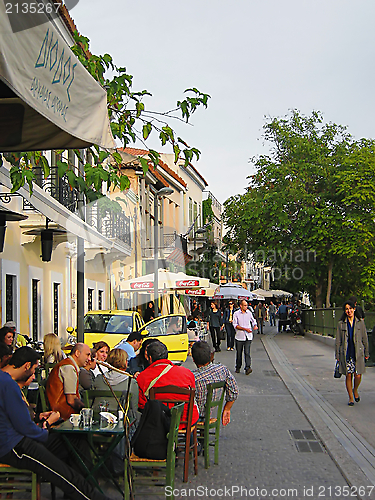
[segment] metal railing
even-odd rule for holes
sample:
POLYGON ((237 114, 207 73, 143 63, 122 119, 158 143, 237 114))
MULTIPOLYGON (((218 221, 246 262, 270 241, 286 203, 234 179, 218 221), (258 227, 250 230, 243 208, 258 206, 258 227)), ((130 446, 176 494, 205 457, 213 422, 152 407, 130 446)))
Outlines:
POLYGON ((101 209, 96 201, 86 207, 86 222, 104 236, 111 239, 115 238, 130 246, 131 246, 130 223, 130 218, 126 216, 121 212, 115 212, 101 209))

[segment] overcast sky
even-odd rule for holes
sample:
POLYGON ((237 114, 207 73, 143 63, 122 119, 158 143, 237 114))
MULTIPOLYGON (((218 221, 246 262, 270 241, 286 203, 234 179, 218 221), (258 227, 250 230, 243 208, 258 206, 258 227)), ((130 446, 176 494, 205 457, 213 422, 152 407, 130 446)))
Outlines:
MULTIPOLYGON (((283 116, 293 107, 309 115, 313 109, 322 111, 326 120, 348 126, 348 130, 355 138, 375 136, 374 105, 375 0, 251 0, 217 1, 197 0, 140 0, 129 2, 122 0, 81 0, 71 13, 80 33, 90 39, 92 53, 111 53, 117 66, 125 66, 134 77, 134 89, 147 89, 154 95, 145 101, 147 108, 160 111, 173 108, 185 89, 194 86, 211 96, 209 107, 198 111, 192 120, 193 127, 175 124, 176 131, 190 144, 201 150, 201 158, 195 165, 208 182, 210 191, 222 202, 230 196, 244 191, 248 176, 253 172, 249 157, 269 151, 262 141, 262 128, 265 116, 283 116)), ((161 150, 156 139, 150 141, 150 147, 161 150)))

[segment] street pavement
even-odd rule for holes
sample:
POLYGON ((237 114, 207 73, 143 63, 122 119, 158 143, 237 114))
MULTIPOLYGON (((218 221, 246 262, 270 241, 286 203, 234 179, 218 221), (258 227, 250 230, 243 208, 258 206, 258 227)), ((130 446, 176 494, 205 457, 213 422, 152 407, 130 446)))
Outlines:
MULTIPOLYGON (((188 483, 182 483, 182 463, 176 469, 175 498, 191 498, 214 499, 222 497, 236 499, 248 498, 263 499, 293 498, 298 499, 350 498, 375 499, 375 440, 373 420, 375 413, 375 368, 367 368, 359 392, 362 400, 353 407, 348 407, 344 379, 333 379, 334 359, 334 348, 307 337, 294 337, 290 332, 277 334, 277 328, 266 326, 264 335, 255 335, 251 348, 253 372, 246 377, 243 368, 240 374, 234 374, 235 352, 225 350, 225 340, 222 344, 223 351, 215 354, 215 360, 225 364, 235 376, 239 386, 240 396, 232 408, 230 425, 221 429, 219 465, 213 465, 213 449, 210 469, 204 469, 203 457, 199 457, 198 475, 194 476, 191 464, 188 483)), ((122 497, 102 480, 103 487, 109 497, 117 500, 122 497)), ((48 485, 43 487, 43 500, 50 499, 48 485)), ((190 357, 184 366, 195 369, 190 357)), ((149 496, 136 496, 136 498, 158 498, 153 493, 149 496)))

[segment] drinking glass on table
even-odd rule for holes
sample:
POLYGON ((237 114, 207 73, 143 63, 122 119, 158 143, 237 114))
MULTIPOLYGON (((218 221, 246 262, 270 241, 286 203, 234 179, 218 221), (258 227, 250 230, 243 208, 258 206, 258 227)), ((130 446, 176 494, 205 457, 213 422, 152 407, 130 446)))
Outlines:
POLYGON ((83 427, 87 428, 92 426, 93 418, 93 409, 89 408, 83 408, 81 411, 82 419, 83 423, 83 427))

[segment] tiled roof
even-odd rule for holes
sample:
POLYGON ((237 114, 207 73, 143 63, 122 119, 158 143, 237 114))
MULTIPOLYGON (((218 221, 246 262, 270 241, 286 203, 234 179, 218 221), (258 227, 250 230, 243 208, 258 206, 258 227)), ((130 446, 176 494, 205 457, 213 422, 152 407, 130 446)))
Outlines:
MULTIPOLYGON (((59 6, 58 12, 62 20, 68 29, 72 36, 73 36, 75 31, 77 31, 79 35, 80 34, 76 25, 69 13, 68 9, 67 9, 62 0, 53 0, 54 4, 59 6)), ((90 51, 84 50, 85 54, 88 59, 91 55, 90 51)))
POLYGON ((189 162, 189 165, 200 178, 204 183, 207 187, 208 185, 208 183, 207 182, 195 167, 189 162))
MULTIPOLYGON (((184 180, 165 163, 160 159, 159 160, 159 166, 172 177, 179 182, 182 186, 187 187, 187 185, 184 180)), ((148 156, 149 152, 146 150, 134 148, 121 148, 119 149, 129 154, 136 156, 148 156)))

